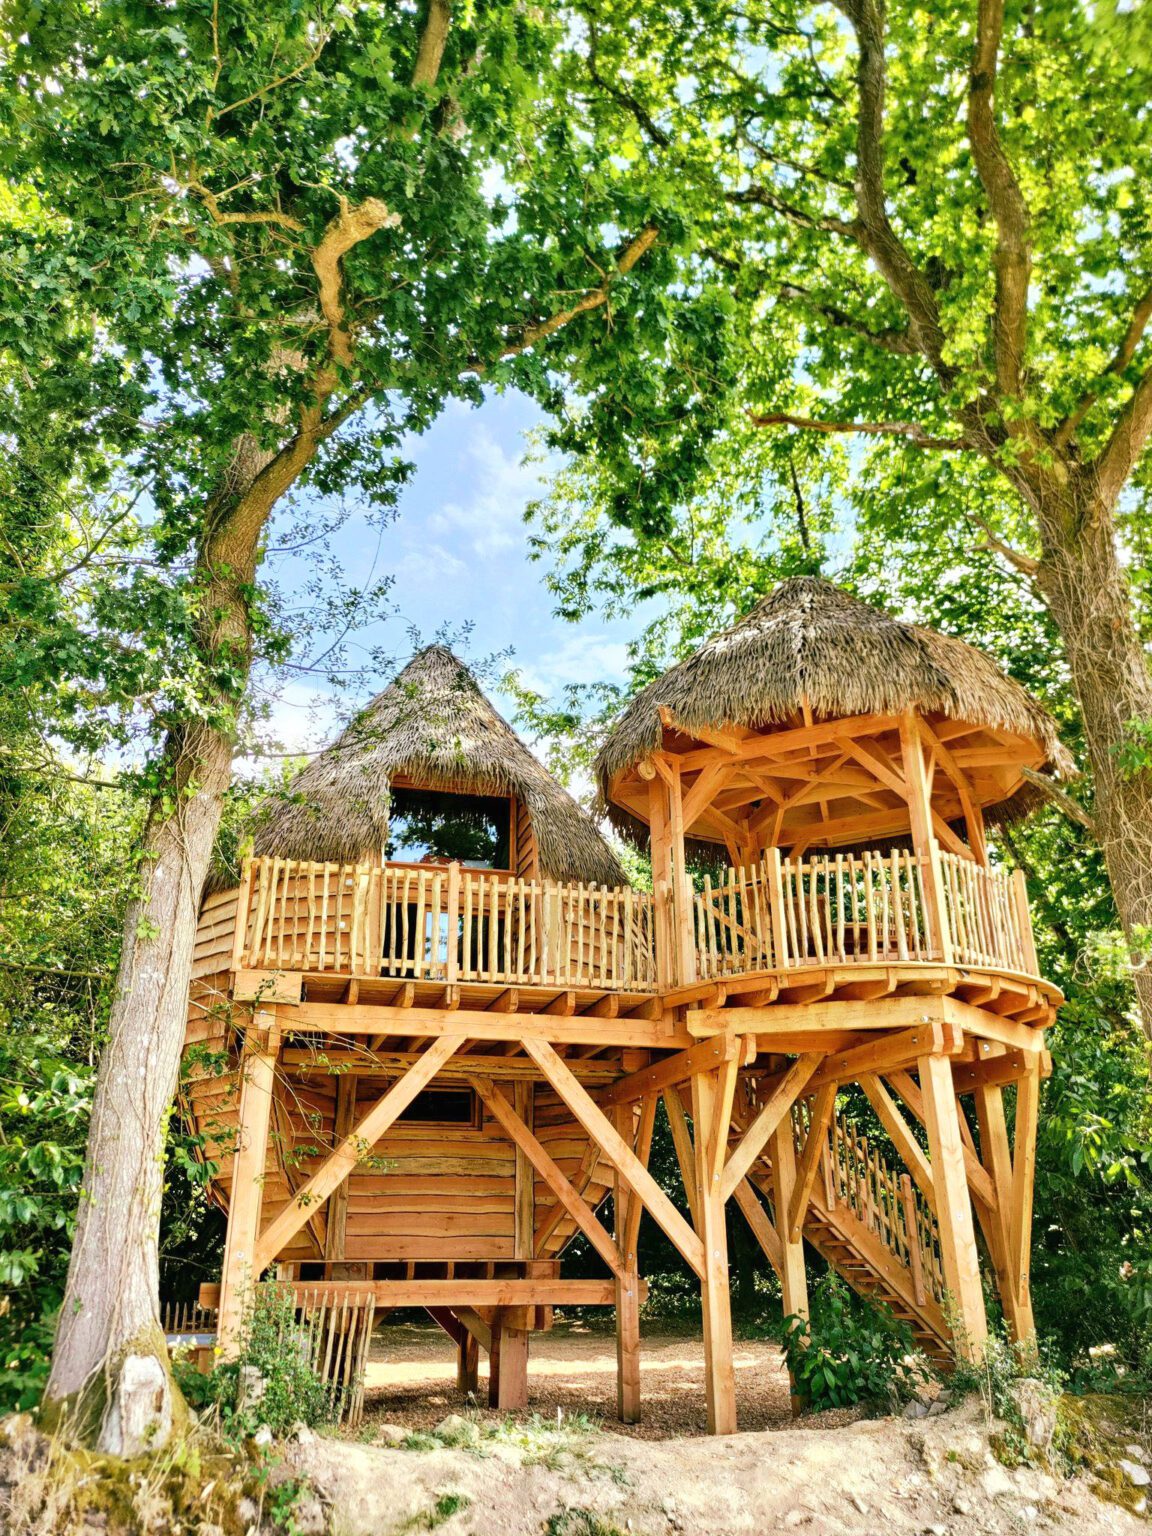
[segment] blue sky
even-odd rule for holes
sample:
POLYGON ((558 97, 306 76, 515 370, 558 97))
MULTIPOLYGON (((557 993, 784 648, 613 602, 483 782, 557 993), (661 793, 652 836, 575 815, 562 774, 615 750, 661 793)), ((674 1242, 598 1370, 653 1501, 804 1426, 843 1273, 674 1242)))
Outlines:
MULTIPOLYGON (((397 518, 381 533, 354 509, 330 542, 354 581, 364 581, 375 557, 376 575, 391 574, 394 616, 355 635, 349 654, 358 662, 371 646, 382 646, 399 661, 411 651, 410 628, 426 643, 444 631, 455 637, 468 624, 472 630, 455 648, 473 664, 510 650, 508 664, 520 669, 529 685, 550 696, 572 681, 619 680, 625 674, 627 641, 640 629, 640 620, 607 622, 592 618, 577 626, 554 618, 552 598, 544 584, 545 566, 528 561, 524 508, 541 490, 546 466, 525 464, 525 432, 541 419, 535 404, 516 394, 492 395, 478 408, 453 402, 433 428, 405 448, 416 470, 402 497, 397 518)), ((286 750, 312 749, 332 737, 337 707, 315 679, 285 681, 272 711, 268 732, 286 750)), ((304 578, 305 570, 282 569, 277 577, 283 586, 304 578)), ((510 715, 512 703, 490 688, 497 705, 510 715)))

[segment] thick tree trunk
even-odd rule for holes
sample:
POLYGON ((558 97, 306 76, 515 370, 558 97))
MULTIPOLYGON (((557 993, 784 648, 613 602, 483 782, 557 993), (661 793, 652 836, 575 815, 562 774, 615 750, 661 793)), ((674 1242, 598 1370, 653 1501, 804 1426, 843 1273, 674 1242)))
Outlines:
POLYGON ((1152 930, 1152 770, 1127 771, 1120 756, 1131 720, 1152 721, 1152 677, 1133 619, 1132 600, 1118 556, 1116 531, 1109 507, 1101 505, 1093 479, 1083 474, 1069 480, 1062 496, 1046 495, 1036 508, 1045 552, 1036 578, 1062 636, 1081 711, 1094 780, 1095 819, 1120 920, 1133 952, 1135 986, 1145 1032, 1152 1040, 1152 958, 1148 953, 1152 930))
MULTIPOLYGON (((74 1407, 76 1430, 118 1455, 140 1450, 124 1430, 132 1415, 148 1417, 148 1391, 156 1397, 149 1448, 159 1450, 171 1425, 174 1390, 159 1320, 158 1257, 165 1135, 179 1074, 199 906, 232 769, 233 735, 226 727, 240 700, 234 692, 221 692, 203 703, 216 724, 201 719, 169 730, 162 756, 162 792, 154 801, 142 845, 142 894, 128 910, 108 1036, 98 1070, 79 1213, 45 1402, 74 1407), (125 1403, 129 1376, 143 1382, 135 1404, 125 1403)), ((200 625, 198 648, 208 676, 217 668, 242 692, 250 665, 252 636, 249 597, 267 515, 285 487, 282 473, 268 486, 266 472, 284 460, 242 436, 220 490, 205 516, 206 535, 197 561, 200 625)), ((287 468, 297 473, 316 448, 313 440, 287 468)))
POLYGON ((232 745, 222 732, 200 727, 183 743, 169 744, 171 780, 187 782, 194 771, 196 789, 178 800, 172 812, 154 811, 144 841, 145 889, 128 912, 108 1039, 99 1066, 77 1227, 46 1397, 52 1401, 80 1398, 80 1420, 102 1418, 100 1437, 104 1448, 120 1453, 115 1417, 106 1412, 116 1397, 122 1363, 127 1355, 156 1356, 167 1378, 167 1354, 158 1319, 158 1243, 165 1127, 176 1088, 187 1013, 189 983, 200 898, 231 773, 232 745))

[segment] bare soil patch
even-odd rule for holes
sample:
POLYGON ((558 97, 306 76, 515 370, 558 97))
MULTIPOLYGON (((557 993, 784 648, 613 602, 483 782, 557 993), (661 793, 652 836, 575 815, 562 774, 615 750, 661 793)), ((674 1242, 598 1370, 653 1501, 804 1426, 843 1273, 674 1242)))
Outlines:
MULTIPOLYGON (((549 1332, 533 1335, 529 1365, 529 1412, 548 1418, 585 1414, 624 1436, 649 1439, 706 1434, 702 1343, 697 1335, 654 1332, 641 1336, 642 1424, 628 1427, 617 1423, 615 1334, 576 1324, 559 1324, 549 1332)), ((383 1330, 374 1341, 366 1381, 366 1416, 369 1423, 389 1422, 409 1429, 430 1430, 449 1413, 475 1409, 483 1419, 503 1417, 487 1409, 487 1364, 482 1364, 478 1401, 469 1401, 456 1387, 455 1347, 438 1327, 400 1326, 383 1330)), ((779 1347, 767 1340, 737 1341, 734 1357, 740 1425, 750 1432, 794 1427, 788 1379, 779 1347)), ((848 1412, 820 1422, 848 1422, 859 1415, 848 1412)))

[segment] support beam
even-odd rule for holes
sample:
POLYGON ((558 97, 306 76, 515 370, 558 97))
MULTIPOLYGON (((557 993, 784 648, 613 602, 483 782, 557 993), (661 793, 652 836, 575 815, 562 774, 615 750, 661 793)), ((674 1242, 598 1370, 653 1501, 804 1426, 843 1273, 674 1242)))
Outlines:
POLYGON ((240 1070, 241 1084, 238 1108, 237 1136, 221 1278, 218 1317, 218 1339, 223 1359, 233 1359, 239 1349, 244 1318, 252 1288, 264 1266, 258 1261, 257 1240, 261 1212, 263 1184, 280 1030, 275 1008, 256 1009, 246 1036, 240 1070))
POLYGON ((598 1102, 605 1108, 613 1104, 630 1103, 645 1097, 662 1093, 666 1087, 685 1082, 697 1072, 712 1069, 724 1062, 739 1057, 742 1066, 755 1058, 755 1039, 740 1039, 732 1034, 721 1033, 704 1040, 685 1050, 623 1077, 596 1095, 598 1102))
POLYGON ((1035 1329, 1030 1302, 1022 1305, 1018 1271, 1013 1257, 1010 1227, 1013 1181, 1012 1155, 1007 1128, 1002 1089, 998 1086, 976 1088, 974 1095, 982 1160, 997 1192, 998 1208, 991 1212, 978 1205, 977 1210, 995 1273, 1005 1319, 1012 1339, 1019 1344, 1034 1341, 1035 1329))
MULTIPOLYGON (((781 1241, 781 1280, 784 1317, 809 1317, 809 1307, 802 1237, 792 1238, 788 1230, 787 1214, 791 1207, 796 1183, 796 1168, 792 1121, 790 1115, 778 1126, 771 1139, 771 1154, 774 1213, 777 1233, 781 1241)), ((802 1405, 796 1393, 793 1379, 792 1408, 798 1414, 802 1405)))
POLYGON ((1031 1318, 1032 1309, 1030 1287, 1032 1225, 1039 1101, 1041 1079, 1038 1065, 1017 1083, 1011 1203, 1008 1226, 1009 1254, 1017 1284, 1017 1308, 1022 1317, 1031 1318))
POLYGON ((622 1266, 620 1256, 609 1234, 531 1130, 492 1083, 478 1078, 473 1080, 475 1091, 530 1166, 538 1172, 564 1209, 573 1219, 612 1272, 618 1275, 622 1266))
MULTIPOLYGON (((995 1210, 998 1205, 998 1193, 993 1181, 971 1148, 964 1142, 963 1153, 965 1174, 972 1194, 986 1209, 995 1210)), ((927 1121, 922 1092, 907 1071, 894 1071, 887 1074, 890 1084, 899 1094, 914 1117, 926 1126, 927 1121)))
POLYGON ((727 1200, 739 1186, 779 1125, 789 1113, 800 1094, 824 1059, 820 1052, 804 1054, 789 1068, 744 1134, 738 1147, 730 1153, 723 1172, 721 1190, 723 1198, 727 1200))
POLYGON ((695 1168, 700 1224, 699 1236, 704 1248, 704 1267, 700 1275, 708 1431, 714 1434, 733 1434, 737 1428, 725 1203, 721 1190, 721 1164, 726 1147, 731 1103, 723 1068, 716 1072, 700 1073, 692 1078, 695 1168))
POLYGON ((844 1051, 829 1054, 824 1063, 808 1084, 808 1091, 813 1092, 828 1084, 856 1081, 867 1075, 889 1075, 895 1070, 913 1065, 922 1056, 928 1054, 950 1056, 959 1055, 964 1049, 964 1036, 960 1025, 935 1022, 890 1035, 871 1039, 844 1051))
POLYGON ((733 1198, 744 1216, 759 1245, 778 1276, 782 1278, 784 1265, 783 1248, 780 1238, 750 1180, 744 1178, 734 1189, 733 1198))
POLYGON ((257 1274, 267 1266, 307 1220, 309 1209, 327 1198, 355 1167, 366 1151, 371 1149, 463 1042, 462 1035, 442 1035, 429 1046, 420 1059, 360 1120, 349 1135, 344 1138, 288 1205, 262 1233, 256 1248, 254 1269, 257 1274))
POLYGON ((828 1129, 834 1111, 837 1088, 835 1084, 829 1084, 820 1089, 811 1108, 807 1135, 788 1209, 786 1228, 790 1242, 797 1243, 801 1241, 804 1221, 813 1185, 819 1169, 828 1129))
POLYGON ((550 1044, 543 1040, 527 1037, 522 1044, 542 1073, 588 1134, 598 1143, 607 1159, 621 1174, 697 1275, 702 1274, 703 1249, 699 1239, 605 1116, 550 1044))
MULTIPOLYGON (((348 1202, 348 1180, 346 1176, 329 1197, 324 1254, 326 1261, 333 1262, 344 1260, 348 1202)), ((344 1075, 337 1079, 334 1124, 334 1135, 337 1142, 343 1141, 351 1134, 355 1121, 357 1082, 355 1076, 344 1075)))
POLYGON ((699 1232, 700 1223, 698 1195, 696 1185, 693 1145, 682 1100, 677 1088, 669 1087, 664 1090, 663 1097, 686 1198, 693 1226, 699 1232))
MULTIPOLYGON (((534 1166, 524 1149, 517 1142, 515 1159, 514 1208, 514 1257, 519 1260, 531 1260, 534 1256, 534 1166)), ((531 1136, 534 1123, 534 1082, 518 1081, 512 1087, 514 1113, 531 1136)), ((492 1089, 494 1096, 499 1090, 492 1089)))
POLYGON ((907 787, 907 802, 915 851, 922 861, 922 887, 928 933, 933 945, 947 965, 952 963, 952 948, 946 921, 946 897, 938 848, 933 832, 931 794, 923 756, 923 744, 916 711, 910 710, 901 718, 900 733, 904 781, 907 787))
POLYGON ((528 1399, 527 1379, 529 1335, 525 1329, 508 1326, 499 1313, 493 1322, 489 1370, 489 1406, 504 1412, 518 1411, 527 1407, 528 1399))
POLYGON ((973 1221, 963 1157, 964 1148, 959 1125, 959 1108, 953 1089, 950 1061, 942 1056, 926 1056, 919 1062, 919 1078, 923 1099, 937 1207, 939 1239, 945 1282, 955 1314, 958 1334, 954 1342, 958 1352, 973 1360, 981 1358, 986 1344, 987 1329, 973 1221))
POLYGON ((909 1172, 924 1196, 931 1210, 936 1214, 936 1202, 931 1166, 923 1150, 890 1094, 877 1076, 867 1075, 859 1078, 859 1084, 909 1172))

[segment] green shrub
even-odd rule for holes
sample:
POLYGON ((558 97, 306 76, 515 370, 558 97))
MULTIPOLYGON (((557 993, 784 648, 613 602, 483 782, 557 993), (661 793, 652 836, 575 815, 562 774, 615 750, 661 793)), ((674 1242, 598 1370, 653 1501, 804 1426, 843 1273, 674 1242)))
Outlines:
POLYGON ((330 1393, 309 1362, 306 1336, 296 1319, 292 1289, 273 1285, 258 1287, 253 1305, 246 1319, 240 1352, 235 1361, 219 1365, 208 1375, 201 1375, 188 1363, 177 1363, 177 1379, 191 1407, 198 1409, 217 1407, 224 1432, 232 1438, 242 1438, 266 1423, 278 1437, 300 1422, 313 1427, 334 1417, 330 1393), (241 1374, 247 1367, 257 1370, 264 1381, 264 1391, 257 1402, 241 1407, 238 1400, 241 1374))
POLYGON ((912 1362, 915 1347, 910 1331, 884 1307, 853 1296, 839 1277, 828 1273, 812 1290, 810 1320, 793 1315, 785 1320, 784 1352, 796 1393, 807 1406, 818 1410, 862 1404, 879 1404, 898 1399, 908 1391, 915 1374, 912 1362))

